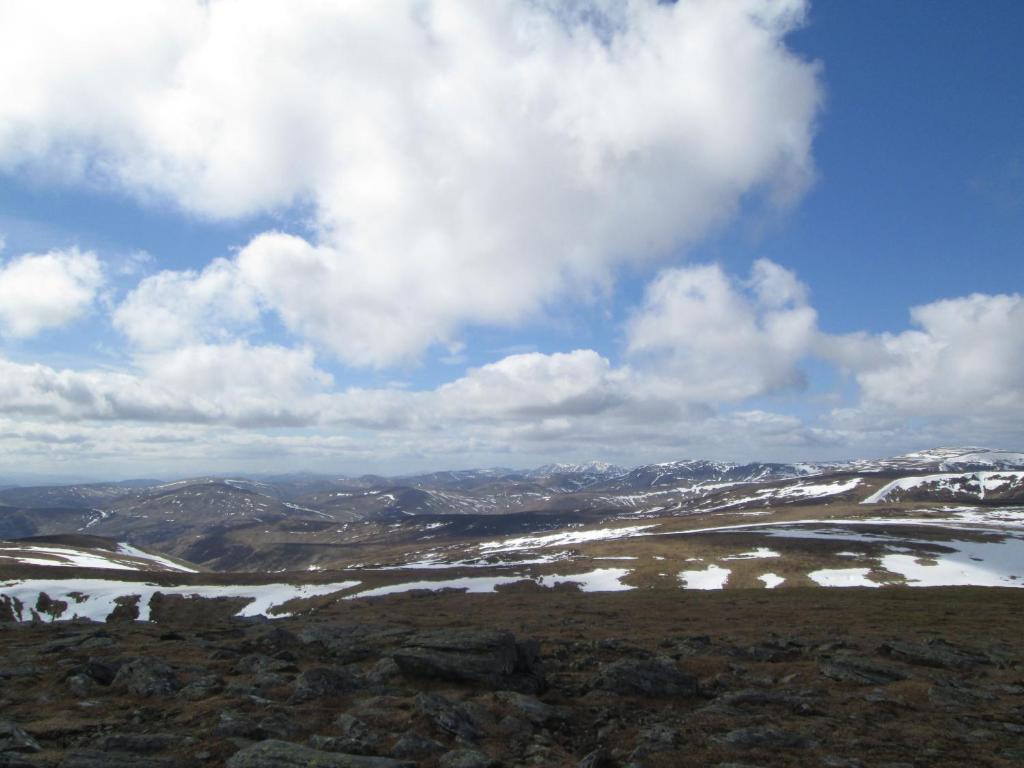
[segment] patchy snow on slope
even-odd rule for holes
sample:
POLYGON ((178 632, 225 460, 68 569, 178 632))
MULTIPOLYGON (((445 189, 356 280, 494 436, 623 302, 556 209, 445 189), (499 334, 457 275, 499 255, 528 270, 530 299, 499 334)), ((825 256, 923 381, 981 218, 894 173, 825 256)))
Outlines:
POLYGON ((1024 472, 1006 471, 983 471, 970 473, 945 473, 898 478, 890 482, 863 500, 861 504, 876 504, 888 500, 899 491, 908 491, 920 489, 935 493, 968 494, 983 500, 986 494, 1010 489, 1024 485, 1024 472))
POLYGON ((119 543, 115 551, 99 548, 80 548, 46 544, 34 544, 26 542, 0 542, 0 564, 6 563, 25 565, 35 565, 66 568, 71 567, 137 571, 154 570, 188 572, 197 571, 163 557, 143 551, 127 544, 119 543), (155 567, 147 568, 147 563, 155 567))
POLYGON ((844 480, 837 480, 829 482, 817 483, 802 481, 781 487, 762 488, 753 493, 728 502, 707 508, 708 511, 716 511, 753 503, 770 504, 774 501, 795 501, 826 498, 842 494, 855 489, 861 484, 863 478, 855 477, 844 480))
POLYGON ((759 547, 752 551, 741 553, 721 558, 723 560, 746 560, 753 559, 776 558, 781 556, 781 554, 765 547, 759 547))
POLYGON ((569 546, 597 541, 614 540, 636 536, 649 529, 657 527, 657 524, 590 530, 582 530, 564 531, 552 534, 527 536, 480 543, 479 549, 486 552, 495 553, 560 546, 569 546))
POLYGON ((16 618, 21 621, 31 620, 40 595, 44 593, 53 600, 66 602, 69 606, 59 619, 83 618, 101 622, 116 608, 118 599, 139 596, 139 620, 148 621, 150 616, 150 600, 154 594, 180 595, 186 598, 246 598, 251 601, 235 615, 242 617, 265 616, 269 618, 281 618, 292 614, 279 611, 280 606, 292 600, 327 595, 358 586, 360 581, 297 585, 279 583, 258 585, 216 585, 166 586, 150 583, 93 579, 46 580, 31 579, 0 582, 0 600, 14 608, 14 599, 20 601, 24 606, 21 611, 14 610, 16 618))
POLYGON ((823 587, 880 587, 880 584, 869 579, 870 568, 850 568, 846 569, 823 569, 810 572, 808 575, 811 580, 823 587))
POLYGON ((117 543, 117 552, 142 560, 152 562, 169 570, 194 573, 198 571, 173 561, 168 558, 146 552, 131 545, 126 543, 117 543))
POLYGON ((495 587, 525 581, 532 581, 540 586, 553 587, 562 583, 576 583, 583 592, 626 591, 634 588, 621 583, 621 579, 631 572, 626 569, 607 568, 578 574, 533 576, 519 574, 507 576, 467 577, 443 580, 425 580, 395 584, 368 589, 345 597, 351 599, 388 595, 424 589, 434 591, 445 589, 453 589, 464 590, 469 593, 487 593, 495 591, 495 587))
POLYGON ((677 575, 684 589, 712 590, 723 589, 727 583, 731 570, 713 564, 702 570, 694 570, 682 571, 677 575))
POLYGON ((386 565, 365 568, 365 570, 432 570, 462 568, 496 568, 548 564, 571 559, 571 553, 564 551, 525 559, 501 560, 494 557, 485 557, 451 561, 446 561, 439 556, 429 557, 392 566, 386 565))

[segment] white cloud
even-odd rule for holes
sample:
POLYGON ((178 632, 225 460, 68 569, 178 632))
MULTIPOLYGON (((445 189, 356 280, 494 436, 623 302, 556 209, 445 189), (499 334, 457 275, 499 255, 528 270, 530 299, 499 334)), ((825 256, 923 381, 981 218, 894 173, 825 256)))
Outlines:
POLYGON ((630 320, 627 327, 628 351, 644 366, 652 384, 665 394, 691 401, 714 403, 731 402, 800 385, 804 380, 797 364, 810 353, 817 339, 817 312, 806 303, 807 290, 791 272, 765 259, 756 262, 746 285, 731 278, 717 265, 697 266, 664 270, 648 287, 642 307, 630 320))
POLYGON ((469 371, 465 376, 438 388, 436 395, 443 417, 455 419, 484 419, 529 420, 546 416, 563 416, 601 413, 623 403, 628 398, 623 388, 628 373, 614 370, 608 360, 592 350, 577 350, 572 352, 550 354, 532 353, 513 355, 491 364, 469 371))
POLYGON ((85 420, 233 425, 239 427, 310 426, 318 421, 317 395, 331 384, 331 377, 315 368, 312 352, 271 346, 255 347, 238 342, 226 345, 197 345, 140 357, 141 371, 61 370, 38 364, 24 364, 0 359, 0 412, 69 421, 85 420))
POLYGON ((234 265, 223 259, 216 259, 201 272, 185 271, 164 271, 143 279, 118 307, 113 316, 114 325, 136 346, 145 350, 157 350, 204 341, 223 341, 233 338, 239 330, 258 323, 259 313, 255 293, 247 284, 237 279, 234 265))
MULTIPOLYGON (((543 311, 554 299, 585 297, 610 285, 616 265, 674 252, 733 215, 741 199, 763 190, 773 200, 794 199, 812 179, 811 140, 820 97, 816 66, 789 52, 783 39, 804 17, 802 0, 707 0, 553 3, 522 0, 321 3, 249 1, 131 2, 88 5, 72 2, 0 2, 0 168, 116 186, 138 196, 167 199, 202 216, 235 217, 308 205, 317 234, 309 241, 273 232, 257 238, 240 254, 233 276, 242 292, 255 289, 264 308, 278 313, 289 328, 353 364, 379 366, 416 358, 432 342, 452 342, 466 323, 512 324, 543 311)), ((144 345, 161 338, 160 328, 144 327, 146 307, 164 308, 202 274, 146 283, 120 316, 121 327, 144 345)), ((193 340, 206 337, 180 322, 167 335, 193 340)), ((185 311, 184 320, 201 326, 208 312, 185 311)))
POLYGON ((0 334, 16 337, 30 337, 43 330, 63 326, 85 314, 90 308, 103 281, 101 265, 95 254, 72 249, 62 251, 56 250, 41 254, 25 254, 0 264, 0 334))
POLYGON ((910 317, 918 329, 872 337, 863 335, 839 341, 837 356, 854 370, 862 395, 862 408, 869 412, 883 412, 903 418, 934 417, 962 422, 980 418, 1008 420, 1019 428, 1024 421, 1024 300, 1019 294, 1000 295, 973 294, 965 297, 943 300, 912 308, 910 317))

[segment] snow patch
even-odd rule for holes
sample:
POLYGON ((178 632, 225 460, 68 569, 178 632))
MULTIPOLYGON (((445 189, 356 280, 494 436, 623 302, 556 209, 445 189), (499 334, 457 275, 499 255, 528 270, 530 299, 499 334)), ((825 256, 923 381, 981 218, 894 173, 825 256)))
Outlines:
POLYGON ((727 583, 731 570, 713 564, 702 570, 681 571, 678 575, 683 587, 687 589, 710 590, 723 589, 727 583))
POLYGON ((784 583, 785 579, 773 573, 765 573, 757 578, 764 583, 766 589, 773 589, 784 583))
POLYGON ((649 529, 659 526, 656 524, 592 530, 576 530, 544 535, 527 536, 496 541, 484 542, 479 545, 479 550, 495 553, 559 546, 567 546, 597 541, 621 539, 636 536, 649 529))
POLYGON ((820 586, 829 587, 869 587, 878 588, 880 584, 868 579, 871 568, 851 568, 847 569, 822 569, 808 573, 809 578, 820 586))

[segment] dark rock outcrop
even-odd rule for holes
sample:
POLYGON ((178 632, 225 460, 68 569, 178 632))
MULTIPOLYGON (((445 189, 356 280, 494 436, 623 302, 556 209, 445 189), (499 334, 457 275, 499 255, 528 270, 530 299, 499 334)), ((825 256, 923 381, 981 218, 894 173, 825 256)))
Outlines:
POLYGON ((391 655, 402 673, 409 676, 449 681, 482 684, 495 689, 509 689, 522 692, 540 692, 546 687, 546 680, 540 660, 539 645, 535 642, 517 642, 512 634, 506 631, 470 630, 443 630, 417 634, 391 655))
POLYGON ((698 679, 682 672, 671 659, 663 656, 647 659, 622 659, 606 665, 592 678, 590 684, 593 688, 623 695, 633 695, 654 697, 695 696, 698 692, 698 679))

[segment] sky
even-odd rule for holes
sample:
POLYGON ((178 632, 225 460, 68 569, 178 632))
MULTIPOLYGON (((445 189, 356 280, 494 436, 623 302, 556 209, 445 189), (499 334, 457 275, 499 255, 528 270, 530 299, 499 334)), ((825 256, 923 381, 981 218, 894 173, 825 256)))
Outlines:
POLYGON ((690 457, 732 460, 828 460, 886 455, 951 443, 1019 449, 1024 445, 1024 76, 1024 6, 1014 0, 810 2, 798 0, 589 0, 397 1, 130 0, 96 3, 0 1, 0 479, 167 477, 204 473, 313 471, 347 474, 602 460, 628 465, 690 457))

